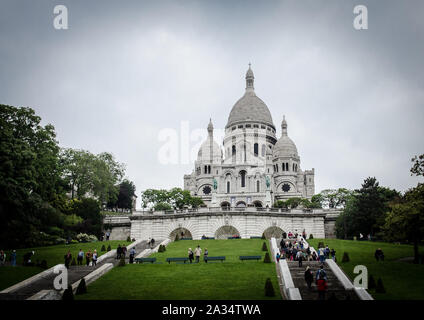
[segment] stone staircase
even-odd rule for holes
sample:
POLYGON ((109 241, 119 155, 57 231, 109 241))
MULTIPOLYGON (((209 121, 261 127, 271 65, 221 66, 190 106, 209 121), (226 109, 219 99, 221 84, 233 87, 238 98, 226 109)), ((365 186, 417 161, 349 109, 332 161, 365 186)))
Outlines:
MULTIPOLYGON (((303 266, 301 267, 298 266, 298 261, 287 261, 294 284, 299 290, 303 300, 318 300, 318 293, 315 281, 316 280, 315 275, 321 264, 317 261, 303 261, 303 266), (304 279, 304 273, 308 265, 314 276, 314 281, 313 281, 311 290, 308 289, 306 282, 304 279)), ((345 290, 341 283, 333 273, 326 263, 324 265, 324 269, 327 275, 327 281, 328 289, 326 295, 326 300, 333 296, 338 300, 358 300, 356 293, 352 291, 345 290)))
MULTIPOLYGON (((318 261, 302 261, 302 267, 299 267, 299 261, 287 261, 288 266, 295 286, 299 289, 303 301, 304 300, 318 300, 318 294, 317 287, 315 283, 316 279, 316 273, 322 264, 318 261), (304 276, 305 270, 308 265, 314 276, 314 280, 310 291, 308 288, 304 276)), ((357 294, 352 290, 345 290, 343 286, 325 262, 324 267, 327 277, 327 283, 328 289, 326 293, 326 299, 349 300, 358 300, 357 294)), ((289 241, 293 244, 297 240, 291 239, 285 239, 285 242, 289 241)), ((281 239, 277 239, 277 244, 280 250, 280 243, 281 239)))
MULTIPOLYGON (((51 273, 13 292, 9 293, 0 293, 0 300, 23 300, 27 299, 42 290, 49 290, 54 289, 53 284, 54 279, 58 274, 51 273)), ((84 277, 101 266, 106 263, 112 263, 115 267, 119 262, 115 255, 114 257, 107 258, 96 265, 95 267, 91 266, 70 266, 68 273, 68 283, 72 284, 84 277)), ((139 253, 145 249, 150 248, 146 240, 137 244, 135 248, 136 252, 139 253)), ((129 258, 129 251, 126 255, 126 260, 130 259, 129 258)), ((159 244, 162 240, 156 241, 155 246, 159 244)))

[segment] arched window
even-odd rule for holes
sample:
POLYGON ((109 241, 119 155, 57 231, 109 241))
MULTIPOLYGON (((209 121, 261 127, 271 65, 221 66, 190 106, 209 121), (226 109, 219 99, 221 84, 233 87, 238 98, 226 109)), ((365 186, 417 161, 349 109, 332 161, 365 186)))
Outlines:
POLYGON ((235 156, 236 154, 236 147, 234 144, 232 147, 232 155, 235 156))
POLYGON ((286 171, 289 171, 289 167, 288 163, 284 164, 286 165, 286 171))
POLYGON ((293 162, 292 166, 292 170, 295 171, 295 164, 293 162))
POLYGON ((282 163, 282 171, 285 171, 285 163, 282 163))
POLYGON ((230 181, 227 181, 227 193, 230 193, 230 181))
POLYGON ((261 181, 257 180, 257 192, 260 192, 260 182, 261 181))
POLYGON ((254 143, 254 156, 257 157, 259 153, 259 147, 258 143, 254 143))
POLYGON ((262 146, 262 152, 261 153, 264 158, 266 151, 266 147, 264 143, 262 146))
POLYGON ((212 166, 208 165, 208 174, 212 173, 211 172, 211 167, 212 166))
POLYGON ((245 187, 246 177, 246 171, 242 170, 241 172, 240 170, 241 182, 241 187, 245 187))
POLYGON ((204 169, 204 173, 207 174, 207 166, 205 164, 204 169))

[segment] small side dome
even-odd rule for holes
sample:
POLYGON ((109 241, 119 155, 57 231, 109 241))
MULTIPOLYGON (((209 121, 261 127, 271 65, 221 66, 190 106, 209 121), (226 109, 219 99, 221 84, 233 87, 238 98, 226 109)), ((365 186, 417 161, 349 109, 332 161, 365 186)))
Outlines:
POLYGON ((273 151, 273 156, 274 158, 279 157, 298 157, 298 153, 297 148, 294 142, 288 137, 287 130, 287 123, 285 119, 285 117, 283 117, 282 126, 282 135, 281 137, 274 146, 273 151))

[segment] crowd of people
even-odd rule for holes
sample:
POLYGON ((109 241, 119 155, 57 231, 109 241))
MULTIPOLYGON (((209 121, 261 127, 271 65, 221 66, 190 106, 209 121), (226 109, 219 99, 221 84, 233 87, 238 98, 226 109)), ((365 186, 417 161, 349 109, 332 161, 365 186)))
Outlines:
MULTIPOLYGON (((320 263, 320 266, 315 275, 315 282, 318 294, 318 300, 325 300, 326 292, 328 288, 326 272, 324 268, 324 263, 327 258, 336 261, 336 253, 335 248, 331 249, 327 246, 318 248, 318 251, 311 249, 305 240, 305 236, 304 232, 300 238, 297 233, 295 234, 288 232, 286 240, 284 236, 280 243, 280 249, 276 256, 277 263, 281 259, 286 259, 290 261, 298 261, 299 267, 303 267, 303 261, 316 261, 320 263)), ((312 285, 314 281, 314 275, 309 265, 307 266, 304 273, 304 278, 308 289, 312 292, 312 285)))

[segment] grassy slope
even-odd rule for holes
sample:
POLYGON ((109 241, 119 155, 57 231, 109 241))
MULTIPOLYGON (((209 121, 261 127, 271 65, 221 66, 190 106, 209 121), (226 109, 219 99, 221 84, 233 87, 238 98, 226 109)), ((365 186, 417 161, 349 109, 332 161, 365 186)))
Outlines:
POLYGON ((245 240, 204 240, 194 241, 184 240, 171 243, 167 248, 167 252, 151 255, 163 264, 150 264, 128 265, 124 267, 117 267, 95 282, 88 286, 88 294, 81 296, 76 296, 80 299, 173 299, 181 300, 202 299, 224 300, 233 299, 267 299, 264 295, 264 289, 266 278, 271 278, 277 296, 272 299, 282 299, 278 290, 278 283, 274 263, 266 264, 261 261, 250 261, 242 262, 237 258, 241 255, 265 255, 265 252, 261 251, 263 240, 257 239, 245 240), (225 262, 191 264, 169 264, 164 261, 168 257, 185 257, 190 246, 193 250, 199 243, 203 251, 206 246, 210 256, 223 255, 227 257, 225 262))
POLYGON ((318 243, 321 241, 326 245, 336 250, 337 262, 346 274, 352 279, 358 275, 353 273, 353 270, 356 265, 366 265, 369 275, 373 275, 375 282, 380 277, 386 290, 386 294, 378 294, 373 291, 369 291, 375 299, 424 299, 424 265, 416 265, 407 262, 397 261, 401 258, 413 256, 413 250, 412 246, 406 245, 397 245, 388 243, 376 242, 329 239, 313 239, 308 240, 313 247, 317 248, 318 243), (381 262, 377 262, 374 257, 374 253, 377 248, 381 248, 385 255, 385 261, 381 262), (344 252, 348 252, 351 261, 346 263, 341 263, 344 252))
MULTIPOLYGON (((44 270, 37 267, 22 267, 23 255, 28 252, 34 250, 35 254, 32 258, 32 262, 46 260, 49 268, 60 263, 64 263, 64 256, 70 249, 72 256, 76 259, 79 249, 83 249, 84 252, 96 249, 99 255, 106 253, 100 251, 103 244, 107 247, 110 243, 112 249, 116 249, 119 244, 129 244, 125 241, 107 241, 103 242, 82 243, 67 245, 57 245, 53 246, 19 249, 17 251, 17 267, 12 267, 8 266, 0 267, 0 291, 14 284, 24 280, 44 270)), ((7 259, 10 257, 10 251, 6 251, 7 259)))

